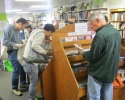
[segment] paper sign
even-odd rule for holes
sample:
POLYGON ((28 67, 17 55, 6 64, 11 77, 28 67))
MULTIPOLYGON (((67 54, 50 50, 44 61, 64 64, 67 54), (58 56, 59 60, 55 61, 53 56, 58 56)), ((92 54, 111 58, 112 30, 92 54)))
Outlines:
POLYGON ((59 29, 60 29, 64 27, 65 27, 65 23, 59 23, 59 29))
POLYGON ((72 36, 79 35, 79 33, 75 32, 70 32, 69 31, 68 36, 72 36))
POLYGON ((80 33, 82 32, 78 33, 79 32, 70 32, 69 31, 68 36, 77 36, 75 35, 79 36, 78 35, 91 34, 91 31, 88 31, 84 32, 80 33))
POLYGON ((88 27, 87 23, 76 23, 75 26, 75 32, 82 33, 87 32, 88 31, 88 27))

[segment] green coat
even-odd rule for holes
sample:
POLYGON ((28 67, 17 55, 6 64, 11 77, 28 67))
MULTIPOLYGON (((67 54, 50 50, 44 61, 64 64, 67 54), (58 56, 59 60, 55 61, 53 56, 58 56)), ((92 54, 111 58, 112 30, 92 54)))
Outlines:
POLYGON ((84 59, 85 59, 90 63, 88 67, 88 74, 92 76, 96 79, 101 82, 105 82, 108 83, 113 82, 117 75, 118 67, 119 56, 120 54, 121 38, 120 33, 114 28, 110 25, 108 24, 105 25, 99 28, 96 32, 96 34, 94 38, 91 46, 90 51, 84 52, 83 55, 84 59))

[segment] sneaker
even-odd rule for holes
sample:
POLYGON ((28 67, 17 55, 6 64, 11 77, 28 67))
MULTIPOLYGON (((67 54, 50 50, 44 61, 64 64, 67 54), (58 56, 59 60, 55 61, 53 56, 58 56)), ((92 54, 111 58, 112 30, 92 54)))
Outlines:
POLYGON ((29 86, 29 84, 23 84, 25 85, 20 85, 20 88, 28 88, 29 86))
POLYGON ((12 89, 12 93, 13 93, 18 96, 22 96, 24 94, 20 93, 22 92, 17 89, 12 89))
POLYGON ((42 98, 35 98, 35 100, 45 100, 42 98))
POLYGON ((1 96, 0 99, 1 100, 3 100, 1 96))

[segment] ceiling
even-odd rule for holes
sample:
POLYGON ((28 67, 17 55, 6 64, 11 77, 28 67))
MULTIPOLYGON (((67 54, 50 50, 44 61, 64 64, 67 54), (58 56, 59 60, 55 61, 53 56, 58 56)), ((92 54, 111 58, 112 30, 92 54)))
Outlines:
MULTIPOLYGON (((28 12, 26 11, 31 12, 41 10, 45 10, 45 8, 32 8, 29 6, 38 5, 51 5, 52 7, 56 7, 64 5, 68 5, 69 4, 78 2, 82 1, 86 1, 84 0, 48 0, 41 2, 42 1, 38 2, 39 1, 33 2, 25 2, 27 1, 23 2, 12 0, 4 0, 5 2, 5 9, 7 10, 20 9, 24 12, 28 12)), ((7 13, 11 13, 10 12, 7 12, 7 13)), ((11 12, 12 13, 13 13, 15 12, 11 12)))

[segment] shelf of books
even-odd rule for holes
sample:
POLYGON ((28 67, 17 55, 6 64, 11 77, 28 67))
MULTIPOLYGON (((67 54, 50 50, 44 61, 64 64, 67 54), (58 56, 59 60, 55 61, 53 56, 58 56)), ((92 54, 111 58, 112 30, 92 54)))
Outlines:
POLYGON ((94 1, 86 1, 78 4, 74 4, 74 5, 67 7, 69 6, 61 7, 62 8, 58 7, 56 12, 60 15, 61 15, 61 17, 57 16, 60 17, 57 19, 69 20, 71 16, 71 15, 75 15, 76 16, 76 20, 78 23, 87 22, 88 22, 88 17, 90 13, 94 12, 97 13, 95 12, 100 12, 107 15, 108 9, 107 10, 108 6, 108 4, 105 0, 104 2, 99 4, 98 2, 98 4, 94 4, 94 1))
POLYGON ((96 9, 83 9, 76 11, 69 11, 68 14, 68 18, 69 20, 72 14, 76 16, 77 23, 78 22, 88 22, 88 18, 89 14, 94 12, 97 13, 95 12, 100 12, 106 15, 107 15, 107 8, 100 8, 96 9))
MULTIPOLYGON (((42 79, 43 77, 43 81, 44 99, 47 100, 86 100, 87 92, 87 75, 88 77, 87 71, 87 67, 89 63, 84 59, 82 55, 79 54, 77 49, 75 48, 74 44, 81 44, 84 49, 85 50, 89 50, 91 46, 92 40, 92 34, 84 34, 80 35, 76 34, 71 36, 71 32, 75 32, 75 26, 73 23, 72 25, 68 25, 65 27, 56 31, 52 36, 52 41, 53 57, 51 61, 41 76, 42 79)), ((114 99, 112 100, 123 100, 125 99, 123 93, 125 94, 125 90, 123 86, 122 88, 114 89, 114 99), (124 98, 123 99, 119 99, 119 97, 120 95, 120 98, 124 98)), ((120 57, 119 62, 120 69, 125 67, 120 67, 124 65, 124 57, 120 57)), ((39 85, 37 89, 40 91, 38 92, 43 92, 39 89, 41 89, 40 83, 39 81, 39 85)), ((125 52, 124 49, 123 52, 125 52)))
POLYGON ((110 12, 110 21, 111 23, 114 27, 115 28, 120 32, 121 36, 121 37, 125 38, 125 33, 124 28, 125 30, 125 8, 121 8, 119 9, 111 9, 110 12))

